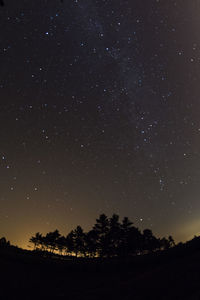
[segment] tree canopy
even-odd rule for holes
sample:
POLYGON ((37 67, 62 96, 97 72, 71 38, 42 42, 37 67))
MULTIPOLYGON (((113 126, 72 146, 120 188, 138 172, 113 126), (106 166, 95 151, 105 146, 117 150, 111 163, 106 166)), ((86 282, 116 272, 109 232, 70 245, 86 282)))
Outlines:
POLYGON ((167 238, 159 238, 155 237, 150 229, 146 229, 142 232, 126 217, 123 218, 122 222, 119 221, 119 216, 114 213, 110 219, 105 214, 101 214, 96 220, 96 222, 90 231, 85 232, 80 225, 63 237, 58 230, 48 233, 44 236, 38 232, 28 240, 34 245, 34 250, 47 251, 51 253, 59 252, 60 254, 90 257, 123 257, 152 252, 159 250, 169 249, 175 245, 173 238, 170 236, 167 238))

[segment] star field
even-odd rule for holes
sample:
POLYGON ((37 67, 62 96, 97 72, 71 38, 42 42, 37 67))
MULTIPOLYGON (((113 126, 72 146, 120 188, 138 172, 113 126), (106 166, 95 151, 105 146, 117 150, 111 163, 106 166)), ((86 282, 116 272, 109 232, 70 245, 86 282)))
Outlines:
POLYGON ((108 215, 118 213, 121 217, 127 216, 141 229, 148 227, 157 235, 173 235, 177 241, 188 239, 199 233, 200 151, 200 104, 199 100, 200 60, 199 14, 200 0, 185 1, 143 0, 129 1, 104 0, 49 1, 21 1, 14 3, 8 0, 0 11, 1 36, 0 47, 0 218, 0 234, 6 236, 14 243, 25 247, 30 236, 37 231, 46 232, 58 228, 64 235, 79 223, 86 231, 102 211, 108 215))

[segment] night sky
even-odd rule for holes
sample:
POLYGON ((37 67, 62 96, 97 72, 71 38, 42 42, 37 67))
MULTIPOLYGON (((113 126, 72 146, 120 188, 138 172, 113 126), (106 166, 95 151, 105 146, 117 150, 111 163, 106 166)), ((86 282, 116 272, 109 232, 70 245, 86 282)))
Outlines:
POLYGON ((68 0, 48 0, 21 1, 5 0, 5 6, 0 8, 0 236, 5 236, 14 244, 26 247, 30 236, 39 230, 44 234, 57 228, 64 235, 80 224, 84 230, 89 230, 101 212, 110 216, 115 212, 122 217, 127 216, 141 229, 150 228, 156 236, 172 235, 176 241, 184 241, 200 233, 200 29, 200 0, 68 0))

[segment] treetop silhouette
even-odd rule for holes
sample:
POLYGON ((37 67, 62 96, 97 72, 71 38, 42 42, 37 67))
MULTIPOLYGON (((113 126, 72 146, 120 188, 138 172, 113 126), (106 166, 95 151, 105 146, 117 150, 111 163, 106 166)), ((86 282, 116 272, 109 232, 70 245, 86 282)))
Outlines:
POLYGON ((175 245, 174 241, 172 237, 164 238, 160 239, 155 237, 150 229, 145 229, 142 233, 137 227, 133 226, 133 223, 125 216, 120 224, 118 214, 113 214, 111 218, 108 218, 105 214, 101 214, 96 220, 96 222, 90 231, 84 232, 81 226, 77 226, 75 229, 68 233, 66 237, 61 235, 58 230, 48 233, 44 236, 38 232, 28 240, 34 245, 34 250, 46 251, 53 253, 58 252, 63 255, 71 255, 87 257, 100 257, 104 258, 113 257, 123 257, 152 252, 159 250, 169 249, 175 245))

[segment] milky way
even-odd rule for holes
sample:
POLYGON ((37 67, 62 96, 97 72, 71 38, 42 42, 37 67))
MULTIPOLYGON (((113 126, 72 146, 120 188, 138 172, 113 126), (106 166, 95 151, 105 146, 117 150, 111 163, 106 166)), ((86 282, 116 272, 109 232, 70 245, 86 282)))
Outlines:
POLYGON ((0 235, 4 235, 14 243, 26 247, 31 234, 39 231, 44 233, 57 228, 64 234, 79 224, 86 230, 93 224, 96 217, 103 212, 109 216, 117 212, 121 217, 127 216, 141 229, 148 227, 158 236, 172 234, 177 241, 188 239, 199 233, 200 191, 200 117, 199 83, 200 77, 200 17, 200 1, 131 0, 107 0, 45 1, 8 1, 0 10, 0 126, 0 235))

